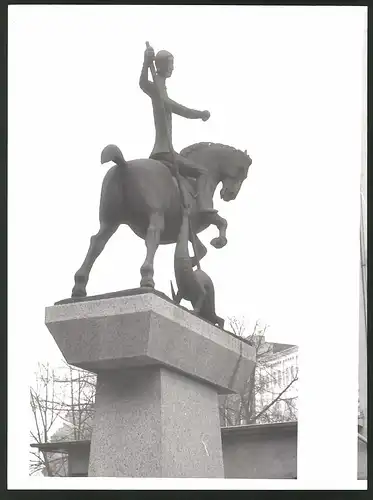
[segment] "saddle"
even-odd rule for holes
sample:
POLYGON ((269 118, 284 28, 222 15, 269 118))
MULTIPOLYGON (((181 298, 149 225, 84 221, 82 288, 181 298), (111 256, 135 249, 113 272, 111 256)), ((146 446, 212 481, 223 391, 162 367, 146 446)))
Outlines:
MULTIPOLYGON (((191 195, 193 198, 197 198, 196 180, 191 177, 186 177, 179 173, 180 182, 184 191, 191 195)), ((175 168, 173 162, 163 159, 157 159, 157 160, 165 165, 170 171, 172 175, 173 181, 178 189, 178 183, 176 177, 175 168)))

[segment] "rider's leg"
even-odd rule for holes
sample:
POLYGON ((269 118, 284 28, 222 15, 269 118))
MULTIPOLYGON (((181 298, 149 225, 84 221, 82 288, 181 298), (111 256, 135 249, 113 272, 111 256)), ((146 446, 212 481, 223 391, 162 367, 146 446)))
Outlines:
POLYGON ((217 210, 213 209, 212 198, 211 194, 207 191, 208 181, 208 172, 206 168, 178 154, 175 154, 175 159, 178 165, 180 174, 184 176, 195 178, 197 186, 197 205, 199 213, 216 214, 217 210))
MULTIPOLYGON (((177 160, 179 166, 179 170, 182 175, 192 177, 197 179, 197 199, 199 212, 202 214, 203 222, 214 225, 219 229, 219 236, 212 239, 210 243, 216 248, 223 248, 227 243, 226 233, 227 227, 227 221, 218 214, 217 210, 212 208, 212 196, 206 188, 208 180, 207 171, 203 166, 199 165, 180 155, 176 155, 175 159, 177 160)), ((204 256, 205 252, 201 255, 204 256)))

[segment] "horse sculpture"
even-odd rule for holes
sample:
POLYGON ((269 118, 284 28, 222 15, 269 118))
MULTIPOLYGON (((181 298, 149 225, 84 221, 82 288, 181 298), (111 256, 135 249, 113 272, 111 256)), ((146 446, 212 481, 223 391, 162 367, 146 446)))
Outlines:
MULTIPOLYGON (((178 185, 171 171, 172 167, 153 159, 137 159, 126 162, 118 146, 108 145, 101 153, 101 163, 112 161, 117 164, 108 170, 103 180, 101 194, 99 213, 100 228, 97 234, 91 237, 89 249, 82 265, 74 275, 75 283, 72 292, 72 297, 85 297, 87 284, 92 266, 110 238, 121 224, 127 224, 135 234, 145 240, 147 252, 145 260, 140 269, 141 277, 140 287, 154 287, 154 257, 159 244, 176 243, 180 232, 183 213, 178 185)), ((208 171, 207 192, 212 199, 218 184, 222 183, 220 195, 224 201, 234 200, 247 176, 252 160, 246 153, 232 147, 216 143, 202 142, 186 147, 180 154, 190 158, 195 162, 204 166, 208 171)), ((200 214, 196 210, 195 189, 195 181, 191 179, 183 179, 183 187, 185 199, 190 209, 191 226, 195 235, 213 224, 219 229, 219 236, 212 239, 210 243, 216 248, 222 248, 227 242, 226 235, 227 221, 216 213, 200 214)), ((207 249, 196 235, 195 239, 196 250, 193 265, 207 254, 207 249)))

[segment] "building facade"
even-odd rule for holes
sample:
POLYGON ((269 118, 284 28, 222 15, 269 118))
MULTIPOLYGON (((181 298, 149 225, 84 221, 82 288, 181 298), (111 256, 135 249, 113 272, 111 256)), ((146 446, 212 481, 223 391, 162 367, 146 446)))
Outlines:
POLYGON ((256 348, 257 363, 253 374, 254 380, 248 380, 247 388, 244 394, 219 396, 221 426, 228 426, 288 422, 297 420, 298 384, 298 346, 293 345, 267 342, 263 334, 251 337, 250 341, 256 348))
POLYGON ((298 383, 298 373, 299 369, 298 360, 298 346, 293 346, 282 349, 275 348, 280 344, 273 344, 274 347, 272 351, 262 357, 258 366, 256 374, 258 391, 256 393, 256 413, 259 414, 269 405, 274 402, 268 411, 268 415, 265 415, 257 420, 264 423, 268 421, 278 422, 297 420, 298 383))

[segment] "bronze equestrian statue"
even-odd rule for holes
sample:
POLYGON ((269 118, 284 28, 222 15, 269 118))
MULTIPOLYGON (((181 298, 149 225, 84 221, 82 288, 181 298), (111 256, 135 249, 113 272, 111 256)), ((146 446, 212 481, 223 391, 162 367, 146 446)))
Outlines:
MULTIPOLYGON (((110 168, 103 179, 99 212, 100 227, 98 233, 91 237, 89 249, 82 265, 74 275, 75 283, 71 297, 85 297, 87 284, 92 266, 103 250, 107 242, 121 224, 127 224, 135 234, 145 240, 147 251, 145 260, 140 269, 141 275, 140 287, 154 287, 154 257, 159 244, 176 243, 179 235, 183 216, 180 192, 175 178, 174 163, 183 177, 182 185, 185 201, 190 210, 190 220, 195 236, 212 224, 218 228, 220 235, 210 241, 215 248, 222 248, 227 242, 226 235, 227 221, 219 215, 213 207, 213 196, 218 184, 222 183, 220 195, 224 201, 230 201, 235 199, 247 174, 252 161, 246 153, 229 146, 207 142, 198 143, 185 148, 178 154, 172 149, 172 112, 190 118, 200 118, 206 121, 210 115, 207 111, 197 111, 182 106, 168 98, 164 80, 171 76, 173 68, 173 56, 165 51, 161 51, 154 57, 157 69, 156 82, 149 82, 148 77, 149 67, 152 63, 154 51, 149 46, 145 52, 144 63, 140 78, 140 86, 152 99, 156 136, 155 144, 150 158, 126 161, 118 147, 113 145, 105 147, 101 155, 101 163, 112 161, 117 164, 110 168), (161 98, 166 112, 161 115, 161 98), (160 89, 157 95, 156 88, 160 89)), ((196 256, 192 260, 193 266, 206 255, 207 250, 197 236, 194 238, 196 256)))

